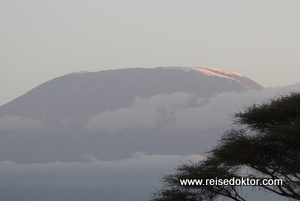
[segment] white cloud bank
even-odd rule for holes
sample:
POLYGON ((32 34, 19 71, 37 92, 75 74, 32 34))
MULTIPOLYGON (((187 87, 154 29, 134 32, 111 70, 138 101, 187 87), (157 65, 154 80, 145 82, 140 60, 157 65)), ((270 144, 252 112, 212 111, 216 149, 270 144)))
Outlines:
POLYGON ((172 119, 176 110, 180 110, 187 105, 188 101, 194 96, 187 93, 181 93, 176 93, 159 95, 149 98, 136 97, 130 108, 122 108, 111 112, 109 111, 104 112, 92 117, 86 125, 87 128, 91 130, 98 131, 104 130, 110 132, 116 132, 120 131, 124 129, 147 128, 152 128, 156 127, 160 125, 165 121, 172 119))
POLYGON ((137 97, 130 107, 120 109, 113 111, 108 111, 99 114, 91 118, 86 125, 86 128, 90 130, 97 131, 118 132, 127 129, 132 129, 141 128, 145 129, 149 128, 153 128, 189 130, 189 129, 198 130, 210 129, 215 127, 224 128, 228 128, 231 123, 232 117, 233 114, 244 110, 244 108, 254 103, 260 104, 262 101, 266 101, 271 98, 278 95, 283 95, 292 91, 299 91, 300 84, 296 84, 294 85, 285 87, 269 88, 265 88, 259 91, 251 90, 239 93, 227 92, 221 93, 209 99, 204 99, 193 94, 184 93, 162 94, 147 98, 137 97))
POLYGON ((25 117, 9 115, 0 118, 0 130, 21 130, 23 129, 28 130, 32 130, 37 129, 42 127, 42 122, 32 117, 25 117))

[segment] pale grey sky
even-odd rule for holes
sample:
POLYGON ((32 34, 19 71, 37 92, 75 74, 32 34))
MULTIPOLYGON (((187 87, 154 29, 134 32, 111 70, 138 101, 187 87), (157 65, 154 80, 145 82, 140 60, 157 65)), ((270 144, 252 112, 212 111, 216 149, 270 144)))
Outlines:
POLYGON ((140 67, 150 68, 164 66, 209 67, 227 69, 244 75, 265 86, 282 86, 294 84, 299 81, 300 69, 300 0, 211 0, 98 0, 53 0, 49 1, 29 0, 25 1, 17 0, 12 1, 2 0, 0 4, 0 25, 1 29, 0 46, 0 105, 5 103, 21 95, 45 81, 71 72, 84 71, 97 71, 110 69, 140 67))

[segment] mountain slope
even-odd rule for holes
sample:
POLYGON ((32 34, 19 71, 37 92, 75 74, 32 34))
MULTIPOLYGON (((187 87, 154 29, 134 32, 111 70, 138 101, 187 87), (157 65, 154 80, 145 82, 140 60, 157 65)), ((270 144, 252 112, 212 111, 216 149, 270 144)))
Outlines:
POLYGON ((219 103, 208 107, 210 99, 222 93, 238 93, 249 89, 260 90, 262 86, 239 74, 225 70, 206 68, 160 68, 148 69, 137 68, 133 69, 110 70, 91 73, 69 74, 46 82, 35 88, 24 95, 0 107, 0 160, 9 160, 22 163, 66 161, 85 161, 85 154, 101 159, 108 160, 120 159, 129 156, 137 150, 151 154, 189 154, 198 153, 210 147, 218 138, 218 134, 225 128, 219 125, 227 125, 227 119, 218 108, 227 109, 219 103), (217 124, 211 125, 214 120, 217 124))
POLYGON ((129 106, 136 96, 140 96, 147 97, 151 97, 158 94, 169 94, 177 92, 181 92, 193 93, 199 96, 208 97, 221 92, 239 92, 248 89, 253 89, 260 90, 262 86, 243 76, 229 71, 223 72, 219 70, 206 68, 196 68, 192 69, 186 68, 164 68, 146 69, 139 68, 135 69, 128 69, 101 71, 100 72, 79 74, 71 74, 60 77, 44 83, 20 97, 0 107, 0 116, 9 115, 32 116, 38 116, 42 115, 49 116, 54 115, 55 117, 60 116, 89 116, 102 112, 124 107, 129 106))

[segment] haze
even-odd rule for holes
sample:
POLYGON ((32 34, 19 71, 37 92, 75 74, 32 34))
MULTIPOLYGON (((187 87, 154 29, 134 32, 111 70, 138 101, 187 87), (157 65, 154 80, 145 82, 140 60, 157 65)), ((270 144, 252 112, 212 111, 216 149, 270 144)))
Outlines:
POLYGON ((38 1, 32 0, 24 1, 16 0, 14 1, 0 1, 0 24, 1 28, 0 47, 0 81, 1 105, 21 95, 45 81, 71 72, 84 71, 98 71, 108 69, 140 67, 151 68, 160 66, 210 67, 231 70, 249 77, 263 86, 282 86, 294 84, 298 81, 299 70, 300 40, 300 12, 300 0, 265 0, 261 1, 213 0, 208 1, 200 0, 181 1, 135 0, 123 1, 119 0, 101 1, 83 0, 73 1, 68 0, 38 1))

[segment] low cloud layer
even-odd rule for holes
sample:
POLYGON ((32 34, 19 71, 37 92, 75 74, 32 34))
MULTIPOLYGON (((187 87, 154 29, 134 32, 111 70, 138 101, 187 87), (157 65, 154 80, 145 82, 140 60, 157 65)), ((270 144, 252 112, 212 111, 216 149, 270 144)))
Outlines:
POLYGON ((132 158, 115 161, 102 161, 97 159, 90 155, 82 156, 90 161, 86 163, 78 162, 65 162, 45 163, 19 164, 9 161, 0 161, 0 186, 16 186, 23 185, 27 186, 34 185, 43 185, 74 186, 92 186, 137 185, 156 185, 163 175, 168 174, 173 171, 175 167, 182 163, 187 163, 190 161, 197 162, 204 159, 204 157, 197 155, 190 155, 186 156, 176 155, 148 155, 138 152, 133 154, 132 158))
POLYGON ((193 94, 183 93, 185 92, 170 94, 162 94, 147 98, 137 97, 130 107, 123 108, 113 111, 107 111, 92 117, 86 125, 87 129, 95 131, 118 132, 128 129, 147 128, 154 128, 184 130, 206 130, 217 127, 224 128, 228 127, 231 123, 233 114, 243 110, 248 106, 254 103, 258 104, 271 98, 280 95, 284 95, 290 92, 299 90, 300 84, 290 86, 274 88, 265 88, 259 91, 251 90, 239 93, 229 92, 220 93, 213 97, 209 98, 205 98, 197 97, 193 94))
POLYGON ((23 130, 21 129, 28 130, 32 130, 37 129, 42 127, 42 122, 36 119, 31 117, 26 117, 16 116, 10 115, 12 116, 5 116, 0 118, 0 130, 23 130))
POLYGON ((186 93, 178 93, 158 95, 150 98, 137 97, 129 108, 122 108, 111 112, 109 111, 99 114, 91 118, 86 125, 87 128, 91 130, 98 131, 104 130, 110 132, 117 132, 121 131, 125 129, 148 128, 153 128, 173 119, 175 114, 176 110, 180 110, 187 106, 188 102, 193 96, 193 95, 186 93))

